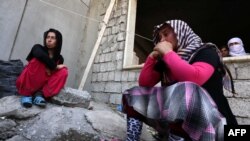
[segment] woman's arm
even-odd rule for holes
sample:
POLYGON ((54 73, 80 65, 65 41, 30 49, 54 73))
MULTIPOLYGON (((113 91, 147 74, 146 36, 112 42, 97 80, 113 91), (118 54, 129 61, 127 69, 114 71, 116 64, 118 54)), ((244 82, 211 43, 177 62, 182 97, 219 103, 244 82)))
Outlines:
POLYGON ((46 53, 46 52, 43 48, 43 46, 39 45, 34 45, 31 51, 32 56, 36 58, 45 64, 48 68, 52 70, 56 69, 57 65, 55 61, 49 57, 48 53, 46 53))
POLYGON ((154 67, 157 61, 151 56, 148 56, 148 57, 141 71, 139 78, 139 86, 150 87, 151 87, 157 84, 160 80, 160 73, 154 70, 154 67))
POLYGON ((210 64, 202 61, 198 61, 192 64, 188 64, 188 62, 180 58, 175 52, 171 51, 164 55, 163 60, 165 61, 173 76, 177 81, 189 81, 197 83, 199 85, 203 85, 212 75, 214 71, 214 67, 210 64))

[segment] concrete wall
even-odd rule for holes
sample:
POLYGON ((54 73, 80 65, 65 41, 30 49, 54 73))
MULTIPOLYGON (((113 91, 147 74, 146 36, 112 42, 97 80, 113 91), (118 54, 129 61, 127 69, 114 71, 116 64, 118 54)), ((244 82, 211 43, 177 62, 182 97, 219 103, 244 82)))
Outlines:
MULTIPOLYGON (((89 7, 88 16, 89 17, 84 30, 83 35, 84 37, 82 41, 83 42, 83 46, 80 52, 80 57, 78 57, 77 63, 79 64, 75 65, 77 69, 77 70, 74 77, 75 83, 76 88, 78 88, 80 84, 82 77, 88 62, 94 46, 96 42, 98 34, 99 29, 100 31, 100 26, 102 22, 107 9, 109 5, 110 0, 92 0, 89 7)), ((91 91, 91 70, 89 73, 89 77, 86 82, 84 86, 84 90, 91 91)))
POLYGON ((81 78, 89 57, 92 51, 92 47, 96 40, 100 23, 108 5, 109 1, 102 0, 98 1, 94 0, 93 1, 87 0, 1 0, 0 5, 0 39, 1 45, 0 60, 21 59, 25 64, 27 63, 25 59, 32 46, 37 43, 43 44, 43 33, 50 28, 58 29, 62 33, 63 37, 62 55, 65 57, 65 63, 69 69, 69 77, 66 85, 73 87, 78 88, 79 82, 81 78))
POLYGON ((126 28, 128 8, 128 0, 118 0, 113 9, 112 14, 109 21, 103 37, 97 54, 94 61, 92 72, 92 95, 95 99, 103 102, 112 103, 116 104, 121 103, 121 95, 123 91, 133 86, 137 85, 137 77, 139 73, 140 69, 132 70, 123 70, 122 66, 123 62, 123 56, 125 44, 126 28))
POLYGON ((1 49, 0 55, 0 59, 3 60, 8 60, 10 56, 17 34, 18 29, 20 25, 20 21, 21 21, 24 10, 26 4, 26 0, 1 0, 0 3, 0 44, 1 42, 0 51, 1 49))
POLYGON ((246 55, 248 56, 232 57, 228 57, 224 58, 224 61, 228 67, 232 75, 234 82, 236 94, 234 95, 226 90, 224 91, 229 101, 229 103, 233 111, 233 112, 236 116, 239 123, 244 124, 250 124, 250 76, 250 55, 246 55))

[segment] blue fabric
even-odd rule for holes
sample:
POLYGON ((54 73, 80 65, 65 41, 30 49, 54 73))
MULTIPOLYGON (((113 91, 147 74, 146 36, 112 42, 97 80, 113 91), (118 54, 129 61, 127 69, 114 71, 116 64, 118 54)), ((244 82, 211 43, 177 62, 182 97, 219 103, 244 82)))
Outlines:
POLYGON ((32 104, 32 97, 24 96, 21 98, 21 103, 23 104, 24 103, 28 103, 32 104))
POLYGON ((41 96, 36 96, 33 101, 34 104, 37 105, 41 106, 45 106, 46 102, 44 98, 41 96))
POLYGON ((126 141, 140 141, 140 137, 143 124, 142 121, 139 120, 135 118, 128 117, 127 122, 127 136, 126 141))
POLYGON ((28 96, 24 96, 22 97, 21 98, 21 104, 25 107, 30 108, 28 107, 32 107, 32 97, 28 96))

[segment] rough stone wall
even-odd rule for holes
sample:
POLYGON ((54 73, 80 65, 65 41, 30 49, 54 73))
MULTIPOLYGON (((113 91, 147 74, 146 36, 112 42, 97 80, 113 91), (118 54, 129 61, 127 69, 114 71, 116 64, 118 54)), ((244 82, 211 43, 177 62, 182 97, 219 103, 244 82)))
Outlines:
POLYGON ((92 90, 91 95, 97 100, 105 102, 118 104, 121 103, 121 93, 125 90, 133 86, 137 85, 137 81, 139 70, 123 70, 122 68, 123 60, 123 56, 125 44, 126 29, 126 25, 128 9, 128 0, 117 0, 115 4, 109 21, 103 37, 97 54, 94 61, 92 68, 92 90))
POLYGON ((229 103, 233 111, 233 112, 236 116, 239 123, 240 124, 250 124, 250 76, 250 57, 248 54, 247 56, 237 57, 233 57, 225 58, 224 61, 228 67, 232 74, 233 79, 236 93, 236 95, 234 95, 225 90, 224 93, 227 97, 229 101, 229 103))

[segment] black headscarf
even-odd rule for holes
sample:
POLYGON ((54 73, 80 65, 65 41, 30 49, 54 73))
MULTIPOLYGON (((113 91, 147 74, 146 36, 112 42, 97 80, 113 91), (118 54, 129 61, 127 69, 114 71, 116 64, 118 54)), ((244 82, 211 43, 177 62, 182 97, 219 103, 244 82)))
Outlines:
POLYGON ((56 37, 56 47, 53 55, 53 59, 57 62, 60 58, 61 51, 62 45, 62 35, 58 30, 51 28, 45 32, 44 33, 44 45, 47 50, 48 50, 47 46, 46 45, 46 38, 49 32, 51 32, 55 33, 56 37))

